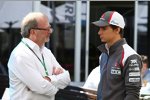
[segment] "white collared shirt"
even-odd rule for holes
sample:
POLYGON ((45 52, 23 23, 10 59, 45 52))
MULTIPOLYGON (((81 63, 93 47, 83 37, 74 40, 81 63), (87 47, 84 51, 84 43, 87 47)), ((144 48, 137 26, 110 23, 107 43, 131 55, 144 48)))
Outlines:
POLYGON ((52 71, 53 67, 61 67, 60 65, 55 58, 51 51, 44 46, 40 49, 39 46, 29 39, 27 38, 23 38, 22 41, 24 42, 20 42, 18 45, 12 52, 8 62, 9 74, 9 80, 10 88, 9 86, 10 94, 10 99, 13 100, 54 100, 55 95, 60 88, 62 89, 66 87, 70 82, 70 77, 69 72, 64 69, 64 71, 62 74, 56 75, 52 75, 52 71), (51 82, 47 81, 42 77, 46 76, 45 71, 43 66, 39 60, 35 55, 24 43, 28 44, 30 48, 34 51, 39 58, 40 58, 43 62, 41 52, 43 55, 47 70, 50 78, 51 78, 51 82))

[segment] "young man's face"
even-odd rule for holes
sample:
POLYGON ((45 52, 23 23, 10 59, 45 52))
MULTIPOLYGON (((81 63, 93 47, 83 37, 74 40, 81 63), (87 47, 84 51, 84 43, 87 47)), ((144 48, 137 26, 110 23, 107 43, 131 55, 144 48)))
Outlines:
POLYGON ((116 31, 114 30, 109 26, 104 26, 106 27, 100 27, 100 29, 98 33, 99 37, 100 35, 101 42, 109 43, 113 41, 114 41, 116 35, 116 31))

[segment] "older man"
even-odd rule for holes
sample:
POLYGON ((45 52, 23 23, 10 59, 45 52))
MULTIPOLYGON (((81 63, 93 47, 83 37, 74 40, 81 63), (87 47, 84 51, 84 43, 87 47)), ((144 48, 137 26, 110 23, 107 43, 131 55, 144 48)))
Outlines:
POLYGON ((55 58, 51 51, 44 46, 45 43, 49 41, 49 38, 52 32, 52 29, 47 16, 39 12, 32 12, 25 16, 22 22, 21 30, 21 34, 23 37, 20 43, 13 50, 9 59, 8 66, 9 70, 10 88, 10 99, 13 100, 54 100, 55 96, 55 95, 59 89, 63 89, 64 88, 68 85, 70 81, 70 77, 69 72, 62 68, 55 58))

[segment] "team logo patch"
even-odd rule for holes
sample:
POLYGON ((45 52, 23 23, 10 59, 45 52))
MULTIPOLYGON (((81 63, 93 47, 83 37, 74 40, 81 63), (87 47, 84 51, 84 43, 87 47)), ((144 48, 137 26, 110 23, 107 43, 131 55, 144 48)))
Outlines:
POLYGON ((129 78, 129 82, 140 82, 140 78, 129 78))
POLYGON ((130 71, 129 76, 140 76, 140 72, 131 72, 130 71))
POLYGON ((117 69, 111 69, 111 74, 121 75, 121 70, 116 68, 117 69))
POLYGON ((132 67, 128 69, 130 70, 128 71, 140 71, 139 67, 132 67))
POLYGON ((138 62, 137 64, 137 59, 132 59, 134 60, 130 60, 130 62, 129 66, 139 66, 138 62))
POLYGON ((114 20, 110 20, 112 21, 110 23, 114 25, 118 25, 119 23, 114 20))

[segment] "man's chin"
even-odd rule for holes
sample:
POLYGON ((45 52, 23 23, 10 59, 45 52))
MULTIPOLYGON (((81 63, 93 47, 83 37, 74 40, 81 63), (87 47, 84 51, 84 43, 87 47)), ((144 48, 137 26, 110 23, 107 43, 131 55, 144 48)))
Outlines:
POLYGON ((100 41, 105 43, 106 41, 104 39, 100 39, 102 40, 100 41))
POLYGON ((50 39, 49 38, 45 40, 45 42, 49 42, 50 39))

